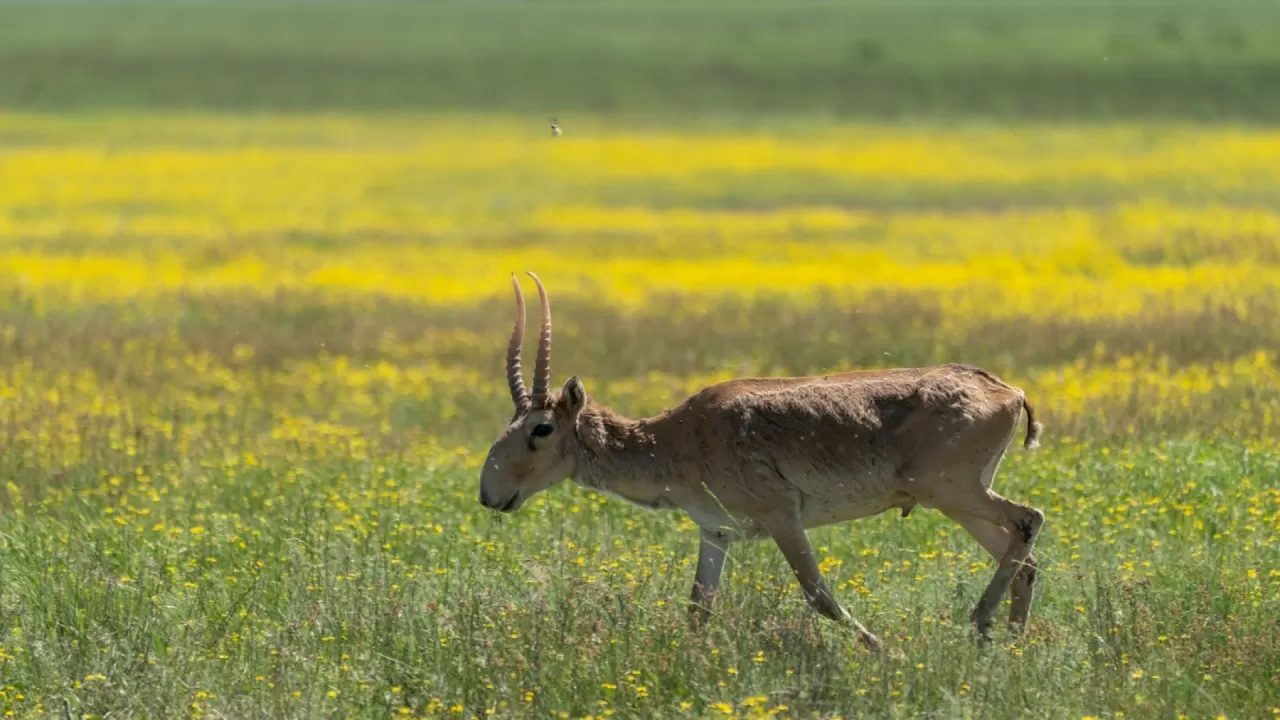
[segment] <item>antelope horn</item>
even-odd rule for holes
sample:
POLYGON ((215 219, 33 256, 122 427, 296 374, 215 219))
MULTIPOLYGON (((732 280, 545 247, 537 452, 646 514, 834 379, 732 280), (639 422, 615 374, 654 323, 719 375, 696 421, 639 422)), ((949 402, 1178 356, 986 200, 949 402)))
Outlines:
POLYGON ((551 348, 551 312, 548 297, 544 287, 539 278, 531 272, 525 271, 533 279, 539 291, 541 311, 541 331, 535 364, 535 375, 533 383, 532 402, 535 407, 544 407, 547 403, 550 380, 550 369, 549 364, 551 348))
POLYGON ((511 278, 515 294, 516 306, 516 321, 509 342, 506 366, 506 372, 510 392, 517 412, 527 409, 531 403, 524 384, 521 365, 521 350, 526 324, 526 311, 524 299, 518 282, 513 272, 511 278))

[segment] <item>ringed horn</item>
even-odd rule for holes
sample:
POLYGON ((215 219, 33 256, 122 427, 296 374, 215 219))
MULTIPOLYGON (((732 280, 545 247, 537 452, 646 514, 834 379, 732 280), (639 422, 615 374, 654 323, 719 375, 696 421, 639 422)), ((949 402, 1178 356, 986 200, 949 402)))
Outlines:
POLYGON ((540 299, 542 328, 535 363, 534 383, 532 397, 526 392, 521 364, 522 345, 526 326, 526 306, 520 286, 515 274, 511 274, 516 304, 516 319, 507 349, 506 372, 509 390, 517 412, 527 411, 531 407, 544 407, 547 402, 547 394, 550 381, 551 319, 549 299, 543 285, 537 276, 529 272, 538 288, 540 299))

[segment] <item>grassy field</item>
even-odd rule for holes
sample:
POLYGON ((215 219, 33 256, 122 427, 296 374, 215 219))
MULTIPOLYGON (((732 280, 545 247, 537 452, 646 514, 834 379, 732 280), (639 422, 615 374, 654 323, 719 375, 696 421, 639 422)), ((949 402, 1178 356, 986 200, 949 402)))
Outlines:
POLYGON ((1280 716, 1280 136, 1274 11, 1258 4, 1009 2, 987 8, 912 2, 791 8, 763 2, 642 8, 630 3, 412 4, 0 4, 0 716, 61 718, 694 717, 1270 718, 1280 716), (1025 389, 1046 429, 1040 450, 1010 449, 995 489, 1045 511, 1036 601, 1028 634, 977 649, 967 619, 995 564, 961 528, 935 512, 894 513, 809 533, 838 599, 888 646, 879 656, 812 612, 772 543, 735 545, 710 629, 695 636, 684 622, 699 533, 683 516, 647 512, 565 482, 509 517, 486 512, 477 501, 480 460, 511 415, 502 362, 512 314, 508 273, 525 269, 546 280, 555 310, 554 384, 577 373, 593 397, 632 417, 656 412, 709 382, 736 377, 953 362, 979 364, 1025 389), (550 113, 560 113, 566 135, 549 137, 550 113))
POLYGON ((1267 197, 1280 187, 1280 134, 1162 127, 937 129, 793 124, 767 131, 657 131, 577 125, 554 142, 541 127, 500 120, 256 119, 157 115, 83 119, 13 114, 0 122, 7 148, 0 172, 0 254, 6 297, 0 317, 0 508, 0 706, 16 713, 224 717, 610 715, 1109 717, 1262 717, 1280 708, 1278 423, 1280 400, 1280 215, 1267 197), (1046 510, 1040 590, 1029 635, 980 654, 967 634, 967 613, 994 566, 971 538, 936 513, 886 516, 811 533, 842 600, 891 647, 877 658, 809 611, 775 547, 737 547, 721 612, 705 637, 688 633, 683 613, 698 537, 691 523, 564 486, 501 522, 476 503, 478 460, 509 415, 501 358, 511 313, 507 272, 528 267, 547 281, 556 307, 556 383, 577 372, 594 396, 629 414, 652 413, 706 382, 740 375, 960 361, 985 365, 1026 389, 1047 427, 1044 449, 1011 451, 997 488, 1046 510))

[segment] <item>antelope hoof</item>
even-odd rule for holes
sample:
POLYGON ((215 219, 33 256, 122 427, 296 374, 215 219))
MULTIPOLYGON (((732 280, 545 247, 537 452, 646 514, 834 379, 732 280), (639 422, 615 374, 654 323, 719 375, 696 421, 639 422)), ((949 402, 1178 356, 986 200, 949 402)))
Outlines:
POLYGON ((873 652, 878 652, 882 649, 882 645, 879 639, 874 635, 864 629, 859 631, 859 640, 868 647, 869 650, 873 652))
POLYGON ((687 619, 689 624, 690 630, 696 632, 704 626, 710 615, 709 611, 706 607, 692 602, 688 607, 687 614, 687 619))
POLYGON ((990 642, 992 625, 990 618, 982 618, 976 610, 971 616, 972 624, 977 635, 979 648, 990 642))

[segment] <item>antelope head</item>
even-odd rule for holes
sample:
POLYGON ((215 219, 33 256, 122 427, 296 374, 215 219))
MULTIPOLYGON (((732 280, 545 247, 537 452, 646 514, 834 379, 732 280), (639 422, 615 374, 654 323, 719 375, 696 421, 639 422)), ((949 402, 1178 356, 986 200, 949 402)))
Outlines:
POLYGON ((525 327, 525 304, 519 284, 513 272, 512 277, 516 303, 516 318, 507 353, 506 373, 514 410, 513 418, 492 445, 481 472, 479 500, 485 507, 507 513, 518 509, 531 497, 565 479, 573 473, 579 442, 577 419, 587 400, 585 389, 576 376, 569 378, 560 393, 550 393, 551 316, 547 294, 538 277, 528 272, 536 284, 540 297, 542 328, 537 352, 532 393, 526 392, 521 365, 521 350, 525 327))

